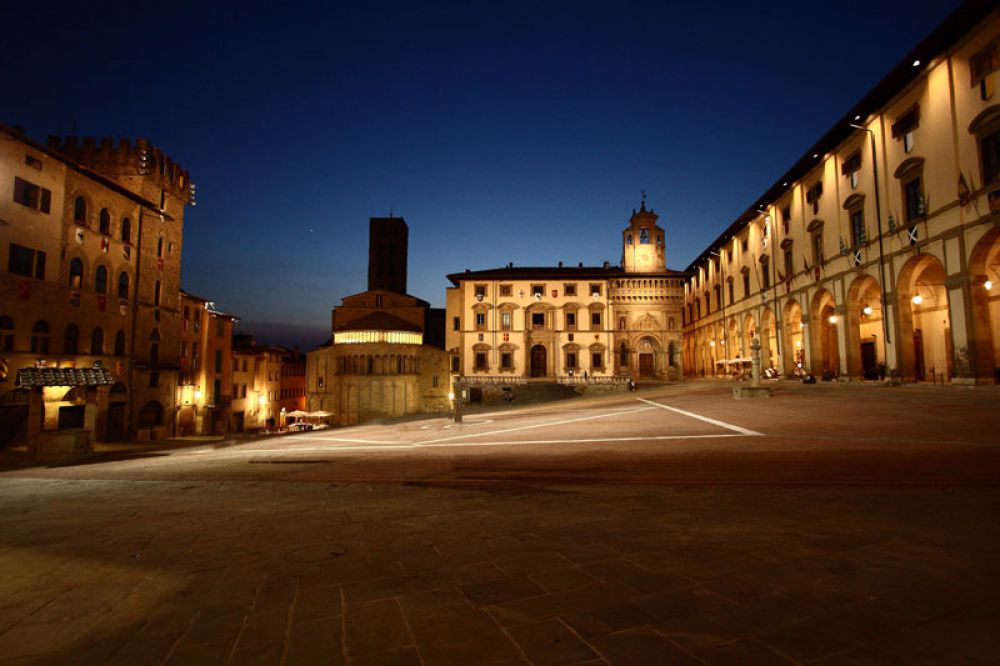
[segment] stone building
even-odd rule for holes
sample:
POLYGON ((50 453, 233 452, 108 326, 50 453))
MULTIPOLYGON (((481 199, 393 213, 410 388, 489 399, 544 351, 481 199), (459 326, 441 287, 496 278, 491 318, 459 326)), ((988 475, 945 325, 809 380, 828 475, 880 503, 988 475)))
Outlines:
POLYGON ((682 318, 683 285, 687 274, 666 268, 666 237, 653 210, 647 210, 644 197, 639 211, 634 211, 621 236, 621 264, 599 266, 507 267, 451 274, 448 278, 454 286, 447 290, 446 348, 453 356, 453 372, 472 384, 502 384, 522 382, 606 383, 633 378, 668 380, 681 379, 683 363, 682 318))
POLYGON ((230 431, 232 414, 233 355, 232 350, 233 328, 239 318, 216 310, 212 301, 181 290, 182 317, 181 322, 180 367, 176 403, 176 432, 177 436, 225 434, 230 431))
POLYGON ((331 312, 331 341, 307 354, 306 385, 308 412, 331 412, 330 422, 343 425, 378 418, 425 412, 450 410, 448 356, 443 350, 426 343, 442 336, 431 327, 441 320, 426 301, 406 294, 407 225, 401 217, 370 219, 368 291, 342 298, 341 304, 331 312))
POLYGON ((806 373, 859 380, 892 376, 905 381, 994 383, 1000 372, 1000 296, 996 286, 1000 277, 1000 95, 996 92, 1000 65, 1000 11, 988 3, 964 4, 900 61, 875 87, 853 105, 815 144, 690 264, 685 289, 685 371, 693 375, 713 375, 732 370, 731 361, 747 356, 752 337, 761 339, 764 368, 772 365, 784 375, 806 373))
POLYGON ((0 162, 6 175, 0 183, 0 376, 0 440, 25 441, 36 448, 63 437, 108 440, 164 437, 172 433, 180 346, 180 277, 183 215, 193 187, 186 172, 143 138, 135 142, 51 137, 45 146, 28 139, 19 129, 0 127, 0 162), (53 373, 57 370, 97 368, 104 370, 102 383, 62 384, 89 380, 80 373, 53 373))

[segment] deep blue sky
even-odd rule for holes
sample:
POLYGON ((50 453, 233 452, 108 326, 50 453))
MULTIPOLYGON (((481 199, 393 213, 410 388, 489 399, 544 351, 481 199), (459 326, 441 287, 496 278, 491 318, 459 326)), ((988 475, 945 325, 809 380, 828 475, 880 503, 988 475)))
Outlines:
POLYGON ((112 3, 5 7, 4 62, 5 93, 0 97, 0 123, 20 125, 40 141, 48 134, 146 137, 190 171, 198 187, 198 205, 186 212, 182 285, 244 318, 244 327, 285 342, 319 343, 339 298, 365 289, 368 216, 404 215, 410 227, 409 292, 443 307, 447 273, 496 266, 619 261, 619 233, 644 189, 667 231, 668 266, 684 267, 958 3, 888 0, 879 2, 659 3, 347 3, 327 6, 112 3), (260 322, 306 327, 298 335, 260 322))

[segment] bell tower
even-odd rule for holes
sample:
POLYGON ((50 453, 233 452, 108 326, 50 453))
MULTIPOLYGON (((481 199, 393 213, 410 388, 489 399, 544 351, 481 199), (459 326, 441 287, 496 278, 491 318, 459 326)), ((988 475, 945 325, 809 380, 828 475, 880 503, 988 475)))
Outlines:
POLYGON ((646 195, 643 191, 641 206, 638 212, 634 210, 629 222, 622 235, 623 249, 623 268, 630 273, 666 273, 664 230, 656 224, 658 217, 652 209, 646 210, 646 195))

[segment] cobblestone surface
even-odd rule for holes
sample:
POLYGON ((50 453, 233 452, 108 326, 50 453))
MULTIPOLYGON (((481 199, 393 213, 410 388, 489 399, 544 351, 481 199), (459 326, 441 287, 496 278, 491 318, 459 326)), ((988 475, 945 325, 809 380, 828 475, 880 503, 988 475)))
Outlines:
MULTIPOLYGON (((641 411, 644 421, 632 429, 616 417, 579 419, 634 405, 634 397, 588 401, 551 411, 509 412, 488 425, 512 444, 362 451, 355 444, 310 438, 288 440, 287 453, 273 453, 274 443, 171 451, 166 455, 0 473, 0 664, 732 664, 997 663, 1000 659, 1000 522, 1000 443, 996 438, 999 392, 944 389, 873 390, 865 387, 789 388, 769 400, 734 402, 712 386, 691 394, 646 392, 643 397, 765 433, 762 437, 600 442, 621 435, 704 434, 704 422, 655 421, 661 410, 641 411), (518 445, 544 437, 580 443, 518 445), (563 424, 536 428, 542 417, 563 424)), ((444 427, 439 421, 337 431, 338 436, 408 444, 444 427)))

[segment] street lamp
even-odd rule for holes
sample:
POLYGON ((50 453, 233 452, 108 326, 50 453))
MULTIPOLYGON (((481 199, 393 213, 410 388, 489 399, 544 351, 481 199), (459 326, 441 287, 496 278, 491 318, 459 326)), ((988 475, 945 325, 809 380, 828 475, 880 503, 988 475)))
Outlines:
POLYGON ((875 135, 874 131, 867 127, 850 123, 851 128, 867 132, 870 138, 876 211, 876 218, 878 235, 880 283, 882 299, 883 352, 884 361, 887 369, 889 364, 888 349, 887 345, 891 342, 889 334, 888 315, 887 311, 888 307, 884 262, 883 232, 880 205, 880 198, 875 135))

